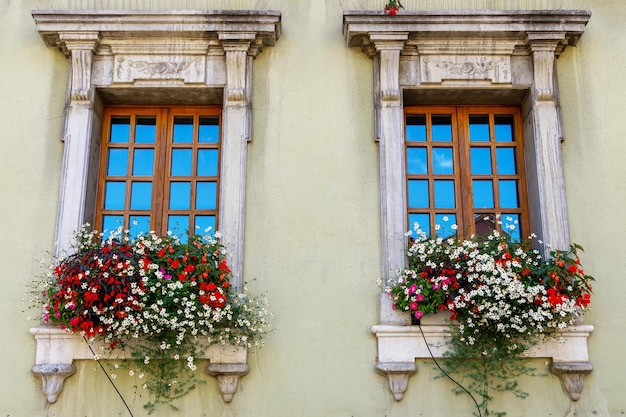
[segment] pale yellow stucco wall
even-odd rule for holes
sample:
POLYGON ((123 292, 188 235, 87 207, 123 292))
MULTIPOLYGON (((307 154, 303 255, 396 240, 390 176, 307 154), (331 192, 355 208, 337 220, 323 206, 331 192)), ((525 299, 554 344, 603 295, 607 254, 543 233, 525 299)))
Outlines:
MULTIPOLYGON (((160 416, 320 417, 364 417, 471 416, 471 401, 451 394, 448 382, 434 379, 430 364, 421 365, 402 402, 394 402, 382 377, 373 372, 377 346, 369 328, 378 321, 377 278, 380 274, 380 231, 378 165, 378 145, 373 141, 372 62, 358 50, 346 48, 341 32, 343 9, 381 9, 384 1, 330 0, 137 1, 119 0, 0 0, 0 214, 0 257, 2 290, 0 301, 0 415, 14 417, 45 416, 72 417, 128 416, 104 377, 92 363, 80 362, 56 404, 47 405, 38 382, 29 372, 34 362, 34 344, 26 318, 35 314, 22 303, 24 283, 37 272, 39 256, 52 248, 63 145, 60 141, 68 61, 56 50, 44 47, 29 12, 33 9, 101 8, 186 9, 265 8, 281 10, 283 35, 274 47, 265 48, 254 63, 254 103, 252 141, 249 146, 245 246, 245 275, 252 293, 265 291, 271 302, 275 330, 265 347, 250 357, 251 373, 245 377, 231 406, 223 407, 213 379, 179 404, 182 412, 159 411, 160 416)), ((581 400, 574 405, 563 393, 557 378, 551 375, 522 381, 532 397, 521 401, 501 400, 511 416, 618 416, 626 413, 626 362, 622 358, 625 328, 623 295, 626 291, 624 259, 626 190, 626 172, 623 115, 626 110, 626 82, 621 75, 626 64, 626 2, 619 0, 404 0, 406 9, 533 9, 537 8, 588 9, 594 14, 578 46, 568 48, 557 62, 565 139, 563 153, 572 240, 585 246, 584 265, 597 279, 593 309, 586 320, 597 327, 588 343, 594 370, 587 378, 581 400)), ((135 416, 143 416, 141 390, 135 391, 133 378, 120 375, 117 381, 132 405, 135 416)))

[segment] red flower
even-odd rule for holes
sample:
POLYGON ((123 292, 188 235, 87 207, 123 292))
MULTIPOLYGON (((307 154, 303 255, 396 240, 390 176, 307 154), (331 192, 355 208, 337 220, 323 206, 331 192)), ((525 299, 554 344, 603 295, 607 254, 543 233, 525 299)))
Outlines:
POLYGON ((586 293, 581 296, 577 298, 576 304, 581 306, 586 307, 590 304, 590 294, 586 293))
POLYGON ((201 283, 199 286, 200 290, 206 292, 211 292, 216 290, 217 288, 216 284, 215 284, 212 282, 207 283, 201 283))
POLYGON ((219 267, 219 270, 228 273, 232 272, 231 271, 228 267, 226 261, 227 260, 222 260, 219 267))
POLYGON ((194 271, 195 269, 195 267, 193 265, 189 264, 185 266, 184 271, 190 273, 194 271))

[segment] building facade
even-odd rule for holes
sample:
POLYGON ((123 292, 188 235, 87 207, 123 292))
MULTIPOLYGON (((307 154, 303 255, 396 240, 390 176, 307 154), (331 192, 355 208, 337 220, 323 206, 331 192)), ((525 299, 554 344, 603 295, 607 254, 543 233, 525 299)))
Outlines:
MULTIPOLYGON (((414 221, 432 228, 444 217, 477 232, 496 214, 506 214, 524 235, 532 232, 559 249, 574 241, 586 249, 581 256, 587 272, 596 278, 590 313, 559 342, 537 348, 531 355, 540 376, 521 378, 527 400, 496 395, 493 408, 506 410, 508 416, 617 416, 626 413, 622 334, 622 244, 626 242, 622 208, 626 202, 626 169, 619 121, 626 85, 618 74, 626 61, 622 25, 626 7, 621 1, 539 0, 405 0, 395 17, 383 13, 384 1, 189 0, 174 6, 166 1, 31 0, 0 3, 2 70, 0 181, 3 188, 0 251, 3 267, 2 377, 1 411, 8 416, 97 416, 130 415, 111 385, 84 347, 32 319, 39 313, 24 301, 25 285, 41 271, 41 256, 66 250, 72 231, 87 221, 99 227, 135 220, 144 229, 216 226, 224 235, 236 286, 269 298, 273 331, 263 347, 235 357, 212 352, 198 369, 206 383, 174 404, 181 410, 158 409, 158 415, 293 417, 461 416, 475 412, 470 398, 452 393, 452 384, 440 378, 408 317, 392 310, 377 281, 389 279, 405 262, 406 232, 414 221), (140 141, 140 133, 167 131, 169 125, 201 132, 188 158, 205 158, 207 170, 158 173, 188 156, 175 138, 140 141), (465 152, 455 138, 469 126, 469 136, 484 129, 496 138, 465 152), (494 172, 449 173, 446 163, 491 165, 494 172), (132 145, 112 139, 127 125, 137 131, 132 145), (431 170, 405 163, 408 153, 419 160, 423 152, 433 163, 431 170), (109 155, 134 155, 120 175, 109 155), (162 196, 157 214, 140 196, 162 196), (141 162, 162 152, 161 162, 146 170, 141 162), (189 196, 184 202, 170 198, 176 193, 189 196), (478 187, 497 187, 479 195, 478 187)), ((147 396, 137 375, 120 372, 114 382, 137 417, 147 396)), ((423 326, 432 340, 443 337, 440 325, 423 326)))

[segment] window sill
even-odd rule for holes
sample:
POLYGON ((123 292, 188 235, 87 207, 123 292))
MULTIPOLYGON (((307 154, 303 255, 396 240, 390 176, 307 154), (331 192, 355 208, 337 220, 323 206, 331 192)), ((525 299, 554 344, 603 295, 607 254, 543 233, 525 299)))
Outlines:
MULTIPOLYGON (((49 403, 54 403, 62 391, 64 380, 75 373, 74 360, 94 360, 94 356, 81 336, 70 333, 55 326, 41 326, 30 329, 30 333, 36 338, 36 360, 32 370, 35 375, 41 377, 43 390, 49 403)), ((213 344, 205 347, 202 354, 198 359, 210 360, 205 372, 217 379, 219 391, 224 402, 230 403, 238 387, 239 379, 247 374, 249 370, 247 362, 247 348, 233 345, 217 345, 213 344)), ((129 351, 119 350, 109 351, 103 344, 95 343, 91 346, 95 352, 107 352, 107 359, 127 359, 131 357, 129 351)))
MULTIPOLYGON (((401 400, 408 386, 408 378, 417 372, 416 359, 422 359, 431 358, 431 353, 436 358, 441 358, 446 350, 446 340, 450 335, 451 328, 439 315, 422 319, 421 328, 424 334, 423 338, 418 326, 400 325, 376 325, 372 327, 372 333, 376 334, 378 346, 377 372, 386 377, 388 381, 388 386, 396 401, 401 400), (428 347, 424 341, 425 337, 428 347)), ((592 371, 592 365, 589 360, 587 340, 594 328, 592 325, 581 324, 568 327, 564 331, 557 333, 557 337, 538 344, 529 351, 527 356, 533 358, 547 358, 551 360, 549 370, 560 378, 564 390, 572 401, 577 401, 583 389, 583 377, 592 371)))

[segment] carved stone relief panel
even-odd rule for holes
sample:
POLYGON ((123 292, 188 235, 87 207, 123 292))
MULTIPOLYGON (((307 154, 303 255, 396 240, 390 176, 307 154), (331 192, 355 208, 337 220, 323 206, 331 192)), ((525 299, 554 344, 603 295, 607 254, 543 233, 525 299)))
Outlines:
POLYGON ((446 80, 487 80, 495 84, 512 83, 510 56, 476 56, 454 55, 439 55, 437 56, 420 56, 421 76, 421 83, 441 83, 446 80))
POLYGON ((117 56, 114 63, 113 79, 113 83, 130 83, 141 80, 180 80, 186 83, 203 83, 206 74, 205 61, 203 57, 153 55, 136 55, 132 56, 117 56))

